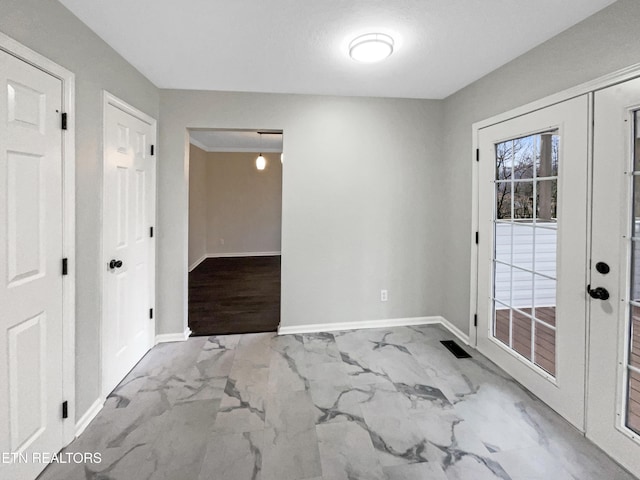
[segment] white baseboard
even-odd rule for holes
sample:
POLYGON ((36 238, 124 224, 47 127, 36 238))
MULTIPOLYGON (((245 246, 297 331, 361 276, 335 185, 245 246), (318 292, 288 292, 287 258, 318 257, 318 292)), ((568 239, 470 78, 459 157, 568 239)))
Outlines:
POLYGON ((424 317, 416 317, 362 321, 322 324, 316 324, 296 326, 280 326, 278 329, 278 335, 322 332, 361 329, 381 328, 403 326, 430 325, 435 324, 441 325, 448 330, 466 344, 469 345, 469 337, 442 316, 426 316, 424 317))
POLYGON ((207 254, 208 258, 218 258, 237 257, 241 257, 264 256, 277 256, 281 255, 281 251, 272 251, 270 252, 241 252, 223 253, 219 253, 207 254))
POLYGON ((185 331, 181 333, 177 333, 165 334, 156 335, 155 340, 155 344, 171 342, 175 342, 186 341, 192 333, 188 326, 185 331))
POLYGON ((104 405, 104 399, 98 398, 76 423, 75 428, 75 436, 77 437, 82 434, 87 427, 96 416, 100 412, 104 405))
POLYGON ((202 256, 192 264, 189 267, 188 271, 191 272, 205 260, 209 257, 206 254, 202 256))
POLYGON ((196 268, 200 263, 209 258, 225 258, 242 257, 265 256, 280 256, 282 251, 273 251, 271 252, 242 252, 220 253, 214 253, 206 254, 201 257, 189 267, 189 272, 196 268))
POLYGON ((469 335, 464 333, 457 327, 443 317, 439 317, 441 318, 441 325, 448 330, 462 341, 465 345, 470 345, 469 340, 469 335))

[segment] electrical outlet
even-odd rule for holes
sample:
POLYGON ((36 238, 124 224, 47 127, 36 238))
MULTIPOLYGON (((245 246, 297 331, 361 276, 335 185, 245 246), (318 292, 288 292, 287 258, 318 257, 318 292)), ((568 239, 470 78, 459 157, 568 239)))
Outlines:
POLYGON ((388 299, 388 291, 384 289, 380 291, 380 301, 382 302, 386 302, 388 299))
POLYGON ((224 238, 220 238, 220 245, 224 245, 224 238))

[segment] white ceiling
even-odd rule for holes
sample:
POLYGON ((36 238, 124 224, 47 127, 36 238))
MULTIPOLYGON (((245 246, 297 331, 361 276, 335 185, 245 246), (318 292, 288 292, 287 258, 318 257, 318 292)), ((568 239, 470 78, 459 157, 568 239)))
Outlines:
POLYGON ((189 131, 190 137, 190 142, 206 151, 215 152, 282 152, 283 137, 282 133, 264 133, 261 135, 255 131, 227 130, 204 130, 192 129, 189 131))
POLYGON ((615 1, 612 0, 225 0, 59 0, 156 85, 161 88, 423 98, 444 98, 615 1), (380 32, 393 35, 397 49, 390 58, 379 64, 359 64, 348 58, 347 45, 353 37, 366 32, 380 32))

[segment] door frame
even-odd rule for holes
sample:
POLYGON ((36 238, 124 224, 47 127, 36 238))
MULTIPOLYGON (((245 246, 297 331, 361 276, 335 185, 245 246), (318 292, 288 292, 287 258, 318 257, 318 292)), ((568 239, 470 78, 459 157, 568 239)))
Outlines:
MULTIPOLYGON (((105 170, 106 166, 106 157, 105 153, 107 129, 107 111, 110 106, 114 107, 152 126, 152 137, 149 143, 154 145, 154 156, 157 160, 157 120, 149 115, 134 107, 106 90, 103 91, 102 154, 102 187, 100 192, 101 200, 100 221, 101 227, 99 264, 100 268, 100 310, 101 314, 100 331, 100 400, 102 405, 110 391, 106 391, 104 383, 104 372, 105 368, 104 357, 106 333, 106 311, 104 307, 104 291, 106 284, 106 276, 107 272, 103 264, 105 248, 105 235, 106 231, 104 223, 106 180, 105 170)), ((153 280, 150 290, 153 296, 153 302, 155 306, 156 286, 156 251, 154 246, 152 253, 153 262, 149 264, 151 269, 150 276, 153 280)), ((153 198, 154 208, 153 226, 157 225, 157 180, 156 171, 154 171, 155 194, 153 198)), ((150 343, 152 347, 155 343, 157 328, 156 324, 157 314, 151 324, 150 343)))
POLYGON ((75 354, 75 287, 76 283, 75 218, 75 74, 6 35, 0 32, 0 50, 13 56, 62 81, 62 109, 67 115, 67 129, 62 131, 62 190, 63 194, 62 231, 62 254, 69 262, 67 275, 62 277, 62 326, 63 330, 62 375, 63 396, 69 401, 68 414, 71 421, 63 422, 63 438, 65 446, 76 437, 75 354))

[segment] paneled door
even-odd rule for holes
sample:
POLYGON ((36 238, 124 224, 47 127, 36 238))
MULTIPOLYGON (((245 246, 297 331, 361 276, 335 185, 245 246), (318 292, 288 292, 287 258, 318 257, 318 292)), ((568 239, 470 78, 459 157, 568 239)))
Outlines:
POLYGON ((63 446, 62 391, 62 305, 63 299, 62 266, 63 207, 62 202, 62 135, 61 124, 62 84, 60 80, 0 50, 0 191, 0 453, 15 455, 13 464, 0 463, 0 478, 32 479, 47 465, 33 460, 34 452, 56 452, 63 446))
POLYGON ((592 227, 592 250, 590 270, 590 322, 587 436, 635 474, 640 474, 640 78, 604 89, 595 93, 594 108, 594 149, 592 227))
POLYGON ((122 102, 109 97, 105 102, 105 111, 103 253, 104 284, 103 306, 103 394, 108 395, 152 346, 155 333, 153 315, 155 280, 155 246, 152 228, 155 222, 155 157, 151 155, 156 123, 142 114, 138 115, 122 102))
POLYGON ((479 156, 479 200, 478 315, 477 348, 579 429, 584 430, 586 304, 585 297, 587 251, 588 97, 586 95, 481 129, 478 134, 479 156))

